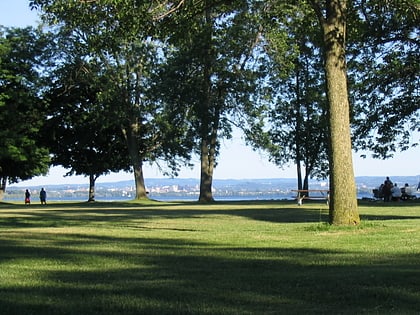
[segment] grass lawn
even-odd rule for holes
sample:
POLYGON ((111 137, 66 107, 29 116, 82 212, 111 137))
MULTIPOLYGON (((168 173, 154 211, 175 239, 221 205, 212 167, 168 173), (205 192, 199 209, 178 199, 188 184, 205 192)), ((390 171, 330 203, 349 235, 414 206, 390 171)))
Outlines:
POLYGON ((328 213, 326 204, 314 202, 298 206, 294 202, 278 201, 256 201, 252 202, 226 202, 213 204, 148 202, 143 204, 133 203, 67 203, 29 206, 0 203, 0 314, 208 314, 420 314, 420 203, 361 203, 359 210, 363 223, 357 227, 332 227, 326 224, 328 213))

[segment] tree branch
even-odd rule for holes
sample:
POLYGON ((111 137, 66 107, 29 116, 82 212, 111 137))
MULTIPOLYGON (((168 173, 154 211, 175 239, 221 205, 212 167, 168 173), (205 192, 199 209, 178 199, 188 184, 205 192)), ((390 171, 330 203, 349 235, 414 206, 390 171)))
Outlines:
MULTIPOLYGON (((185 2, 185 0, 180 0, 178 4, 171 4, 169 9, 165 12, 153 18, 153 20, 160 20, 166 17, 179 9, 185 2)), ((155 8, 151 10, 152 12, 157 10, 169 4, 167 2, 163 2, 165 3, 162 3, 155 8)))
POLYGON ((320 0, 308 0, 310 4, 318 18, 322 25, 325 23, 325 18, 322 11, 321 5, 319 1, 320 0))

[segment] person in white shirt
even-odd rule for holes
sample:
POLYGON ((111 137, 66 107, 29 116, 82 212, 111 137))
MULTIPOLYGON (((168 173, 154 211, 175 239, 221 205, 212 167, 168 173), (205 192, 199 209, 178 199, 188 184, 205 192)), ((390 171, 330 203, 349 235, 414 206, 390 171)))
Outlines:
POLYGON ((401 190, 397 185, 397 183, 395 183, 391 190, 392 196, 392 200, 397 201, 399 201, 401 197, 402 193, 401 194, 401 190))
POLYGON ((404 200, 415 199, 415 197, 413 189, 406 183, 404 187, 400 190, 402 190, 402 194, 401 199, 404 200))

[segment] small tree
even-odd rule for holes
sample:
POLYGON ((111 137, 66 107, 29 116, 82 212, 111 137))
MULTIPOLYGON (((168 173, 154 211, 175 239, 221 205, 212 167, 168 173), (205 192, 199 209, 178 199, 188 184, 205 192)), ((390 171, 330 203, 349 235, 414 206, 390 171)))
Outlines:
POLYGON ((50 117, 47 122, 44 131, 50 151, 53 155, 52 160, 53 165, 61 165, 70 170, 67 175, 85 175, 89 177, 89 194, 88 201, 95 201, 95 181, 99 176, 122 170, 128 171, 130 163, 125 152, 126 148, 119 125, 115 123, 112 117, 99 102, 98 95, 101 87, 100 72, 98 65, 90 64, 77 59, 74 63, 68 63, 56 71, 56 86, 51 86, 48 95, 50 105, 48 113, 50 117))

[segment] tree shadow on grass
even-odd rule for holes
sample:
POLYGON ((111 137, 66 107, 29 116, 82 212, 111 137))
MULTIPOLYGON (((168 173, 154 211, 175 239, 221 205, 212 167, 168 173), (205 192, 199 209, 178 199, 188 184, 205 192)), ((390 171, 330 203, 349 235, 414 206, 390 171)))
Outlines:
MULTIPOLYGON (((0 246, 0 266, 9 268, 9 262, 18 269, 20 259, 34 262, 33 270, 21 269, 30 278, 35 277, 38 282, 30 283, 17 282, 10 285, 0 282, 0 314, 223 314, 364 314, 415 314, 420 302, 418 287, 420 257, 418 253, 393 256, 376 255, 372 258, 355 252, 300 248, 273 248, 223 247, 193 240, 157 238, 123 238, 72 233, 54 236, 53 232, 25 232, 25 228, 89 226, 89 222, 102 225, 115 224, 138 229, 167 229, 179 231, 196 231, 176 226, 150 228, 142 223, 156 219, 200 218, 214 216, 237 216, 266 222, 289 223, 316 222, 326 218, 327 210, 316 204, 308 204, 301 208, 291 204, 250 202, 242 203, 227 203, 229 210, 216 209, 200 204, 172 204, 164 209, 153 206, 118 207, 114 204, 100 207, 84 206, 55 209, 45 208, 1 208, 0 227, 10 229, 1 233, 0 246), (38 242, 49 246, 37 246, 38 242), (16 235, 8 237, 8 232, 16 235)), ((376 220, 420 218, 418 216, 366 215, 365 219, 376 220)))
POLYGON ((420 219, 420 213, 418 216, 404 215, 379 215, 369 214, 371 215, 361 215, 361 219, 363 223, 364 220, 373 221, 379 221, 398 220, 413 220, 420 219))
POLYGON ((420 206, 420 198, 417 199, 401 201, 396 201, 384 202, 381 200, 360 200, 359 199, 358 204, 365 207, 378 207, 378 206, 386 208, 387 207, 393 207, 397 206, 403 208, 405 207, 420 206))
POLYGON ((260 221, 279 223, 325 222, 328 218, 328 213, 324 210, 316 208, 278 208, 273 205, 272 209, 266 207, 241 210, 241 208, 224 210, 222 209, 218 210, 206 209, 206 205, 195 209, 143 209, 112 208, 108 209, 95 208, 85 209, 74 209, 68 210, 64 209, 50 210, 41 209, 37 210, 32 209, 6 210, 2 210, 0 214, 0 227, 7 228, 40 227, 56 227, 86 225, 90 222, 97 224, 102 223, 110 223, 117 224, 121 222, 126 222, 138 220, 143 220, 148 221, 156 218, 175 219, 207 218, 221 216, 238 216, 260 221))
POLYGON ((216 247, 210 243, 170 239, 125 238, 67 235, 66 239, 75 243, 106 244, 113 248, 120 247, 118 251, 90 249, 85 245, 81 248, 64 246, 34 249, 23 242, 0 242, 1 253, 18 254, 14 259, 25 257, 45 263, 26 273, 38 281, 33 284, 16 283, 12 286, 0 285, 0 313, 7 314, 165 314, 397 314, 416 314, 420 306, 420 295, 418 288, 420 254, 412 254, 393 256, 379 255, 374 258, 354 252, 301 248, 216 247))
MULTIPOLYGON (((323 223, 328 222, 328 209, 325 204, 315 202, 299 206, 291 202, 267 201, 239 201, 234 202, 224 202, 212 204, 205 204, 186 202, 148 204, 143 205, 128 203, 77 203, 52 205, 47 207, 4 206, 0 209, 0 227, 7 228, 42 227, 59 227, 85 225, 90 222, 97 224, 106 223, 116 224, 138 220, 150 220, 156 218, 175 219, 186 218, 199 218, 215 216, 237 216, 260 221, 276 223, 323 223)), ((419 219, 420 215, 392 214, 369 214, 361 214, 362 220, 396 220, 419 219)))

